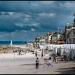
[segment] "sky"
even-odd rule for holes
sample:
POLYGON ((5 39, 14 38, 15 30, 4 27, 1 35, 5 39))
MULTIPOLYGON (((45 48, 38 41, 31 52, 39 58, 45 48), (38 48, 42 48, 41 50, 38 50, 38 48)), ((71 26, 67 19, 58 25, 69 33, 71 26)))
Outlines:
POLYGON ((19 41, 29 41, 34 39, 35 37, 43 35, 48 32, 53 32, 58 31, 58 26, 60 30, 63 30, 65 26, 65 25, 70 24, 72 23, 74 18, 73 14, 75 13, 75 1, 0 1, 0 41, 16 40, 19 41))

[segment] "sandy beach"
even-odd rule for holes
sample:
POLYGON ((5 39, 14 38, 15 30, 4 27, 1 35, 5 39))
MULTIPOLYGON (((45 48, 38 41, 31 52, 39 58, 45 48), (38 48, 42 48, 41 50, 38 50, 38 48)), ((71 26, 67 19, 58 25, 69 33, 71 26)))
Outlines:
POLYGON ((30 53, 20 55, 17 53, 7 53, 3 54, 4 53, 0 54, 0 66, 9 65, 15 65, 28 64, 34 64, 35 62, 35 55, 30 53))
POLYGON ((75 62, 68 62, 64 63, 66 62, 52 63, 53 67, 51 66, 48 67, 47 65, 42 62, 44 62, 42 58, 39 58, 40 63, 43 63, 41 64, 40 64, 38 69, 35 68, 35 56, 32 54, 28 53, 25 55, 11 54, 7 53, 9 54, 1 54, 0 57, 0 74, 66 74, 64 73, 68 74, 72 74, 75 73, 73 67, 75 67, 74 64, 75 66, 75 62))
POLYGON ((71 74, 75 73, 74 70, 75 65, 74 67, 75 63, 75 62, 70 62, 70 61, 65 63, 65 62, 54 63, 50 63, 54 66, 53 67, 51 66, 48 67, 45 63, 44 65, 44 61, 43 58, 39 57, 39 62, 40 64, 38 69, 35 68, 35 61, 36 61, 35 57, 36 59, 35 55, 30 52, 29 53, 25 53, 27 54, 23 53, 20 55, 17 53, 4 53, 6 54, 2 53, 0 55, 0 74, 71 74))

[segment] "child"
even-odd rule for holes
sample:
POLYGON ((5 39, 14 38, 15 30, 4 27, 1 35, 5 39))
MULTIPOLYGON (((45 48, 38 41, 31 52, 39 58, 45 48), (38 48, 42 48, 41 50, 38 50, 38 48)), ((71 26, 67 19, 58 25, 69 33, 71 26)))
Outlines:
POLYGON ((52 63, 51 65, 51 60, 48 60, 47 63, 48 67, 51 66, 53 67, 52 63))

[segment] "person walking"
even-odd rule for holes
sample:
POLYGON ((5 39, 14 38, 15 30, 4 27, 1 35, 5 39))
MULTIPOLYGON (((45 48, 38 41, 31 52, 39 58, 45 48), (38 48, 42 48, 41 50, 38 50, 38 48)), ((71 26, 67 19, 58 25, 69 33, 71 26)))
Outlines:
POLYGON ((39 67, 39 60, 37 56, 36 61, 36 69, 40 68, 39 67))
POLYGON ((48 68, 49 66, 53 67, 52 63, 51 65, 51 60, 48 60, 47 62, 48 68))
POLYGON ((36 50, 35 55, 37 58, 37 52, 36 50))
POLYGON ((19 50, 19 55, 21 55, 21 50, 19 50))
POLYGON ((53 54, 53 62, 56 62, 56 54, 53 54))
POLYGON ((51 59, 48 59, 44 58, 44 64, 46 64, 49 68, 49 66, 53 67, 53 65, 51 63, 51 59))
POLYGON ((43 56, 43 51, 42 49, 41 56, 42 58, 43 56))

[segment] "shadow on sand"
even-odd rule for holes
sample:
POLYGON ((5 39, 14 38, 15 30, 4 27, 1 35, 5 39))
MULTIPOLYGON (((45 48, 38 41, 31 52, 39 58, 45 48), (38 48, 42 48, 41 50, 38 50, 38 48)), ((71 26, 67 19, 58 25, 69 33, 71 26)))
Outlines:
POLYGON ((75 74, 75 67, 71 67, 69 68, 61 68, 57 70, 59 71, 56 71, 61 73, 59 74, 75 74))

